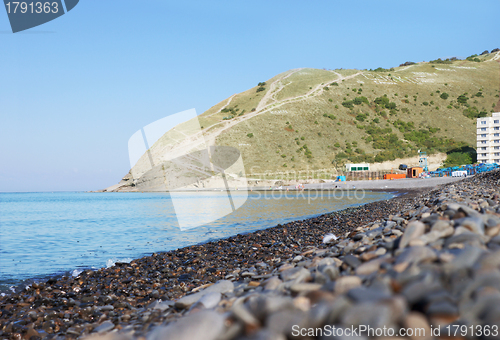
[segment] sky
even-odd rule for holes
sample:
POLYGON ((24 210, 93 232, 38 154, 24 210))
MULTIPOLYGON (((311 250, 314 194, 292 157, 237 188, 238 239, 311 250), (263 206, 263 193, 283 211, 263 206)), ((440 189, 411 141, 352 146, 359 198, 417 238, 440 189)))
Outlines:
POLYGON ((247 1, 81 0, 73 10, 55 20, 29 30, 13 34, 5 11, 0 8, 0 192, 75 191, 98 190, 117 183, 130 169, 127 144, 132 134, 146 125, 171 114, 193 108, 199 114, 232 95, 246 90, 287 70, 300 67, 373 69, 378 67, 391 68, 407 61, 415 62, 455 56, 463 57, 500 47, 497 27, 500 0, 464 1, 460 0, 418 1, 384 0, 350 1, 247 1))

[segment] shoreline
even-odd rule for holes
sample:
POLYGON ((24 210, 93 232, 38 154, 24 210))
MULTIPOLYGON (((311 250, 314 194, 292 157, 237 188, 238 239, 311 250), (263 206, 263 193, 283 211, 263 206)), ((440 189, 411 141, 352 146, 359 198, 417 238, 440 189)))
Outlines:
MULTIPOLYGON (((169 339, 168 334, 188 331, 187 323, 201 324, 209 320, 224 338, 230 339, 259 334, 275 334, 268 339, 283 339, 290 331, 285 324, 276 329, 272 318, 282 313, 299 319, 313 313, 315 322, 320 326, 325 323, 347 325, 352 321, 346 316, 358 315, 370 325, 370 310, 382 314, 384 323, 402 326, 416 318, 424 323, 443 321, 436 316, 446 314, 446 320, 458 320, 457 307, 442 304, 437 315, 427 308, 421 309, 404 294, 404 287, 413 282, 414 270, 424 271, 433 263, 436 271, 447 263, 452 264, 460 253, 479 242, 493 242, 500 229, 500 224, 484 226, 483 232, 488 238, 466 234, 465 220, 496 209, 500 217, 498 185, 500 172, 496 171, 442 187, 403 191, 393 198, 260 230, 141 258, 106 269, 83 272, 76 278, 52 279, 45 283, 34 284, 22 293, 0 298, 0 335, 4 337, 33 336, 50 339, 58 335, 74 338, 94 333, 103 334, 114 329, 115 336, 134 338, 144 336, 148 339, 169 339), (424 243, 425 230, 414 234, 412 229, 433 228, 441 215, 446 234, 433 243, 424 243), (251 301, 270 301, 278 297, 290 305, 284 310, 271 308, 258 314, 251 301), (328 244, 321 242, 327 233, 334 233, 340 239, 328 244), (331 320, 318 316, 318 306, 329 309, 331 320), (389 277, 402 287, 383 286, 389 277), (450 237, 456 245, 452 253, 447 252, 450 237), (451 231, 447 216, 453 217, 456 223, 451 231), (386 311, 399 306, 406 306, 397 313, 386 311), (344 311, 334 317, 331 313, 339 308, 344 311), (411 246, 401 247, 406 241, 413 242, 411 246), (358 303, 369 304, 359 310, 358 303), (396 320, 388 316, 400 314, 396 320), (419 257, 409 262, 413 255, 419 257), (366 296, 364 289, 372 292, 366 296)), ((478 262, 482 257, 465 253, 466 257, 478 262)))
MULTIPOLYGON (((93 268, 91 267, 80 267, 48 274, 42 274, 38 276, 30 277, 13 284, 3 283, 4 286, 10 285, 9 289, 13 288, 16 291, 4 291, 0 293, 9 296, 22 292, 29 285, 54 279, 58 280, 64 277, 68 278, 75 277, 71 275, 75 270, 82 272, 88 270, 92 271, 112 268, 110 267, 93 268)), ((400 197, 412 194, 412 195, 417 194, 428 189, 427 187, 423 189, 393 190, 385 189, 371 189, 365 191, 372 192, 382 192, 394 194, 394 197, 390 198, 390 200, 400 197)), ((309 217, 305 216, 304 218, 300 217, 296 220, 285 223, 284 225, 295 222, 302 221, 307 221, 314 218, 318 218, 335 213, 340 213, 365 206, 365 205, 387 200, 378 201, 366 203, 356 207, 351 207, 340 210, 323 213, 316 216, 309 217)), ((245 235, 277 227, 279 225, 275 225, 262 229, 240 233, 215 240, 207 240, 207 241, 191 245, 192 246, 202 246, 207 243, 222 240, 239 235, 245 235)), ((317 191, 325 192, 354 191, 351 189, 335 189, 337 190, 327 189, 322 190, 318 189, 295 190, 289 192, 291 193, 305 193, 317 191)), ((286 190, 270 190, 264 189, 262 190, 256 190, 257 192, 276 193, 286 194, 286 190)), ((177 248, 174 249, 155 252, 158 254, 162 254, 182 250, 190 246, 177 248)), ((138 257, 133 259, 132 261, 138 260, 156 253, 145 253, 138 257)), ((168 193, 166 192, 144 192, 147 193, 168 193)), ((206 190, 209 192, 213 190, 206 190)))
POLYGON ((460 181, 462 177, 435 177, 431 178, 410 178, 390 180, 378 179, 380 180, 361 180, 342 182, 336 182, 333 180, 320 180, 316 183, 313 183, 319 180, 301 180, 295 181, 295 185, 289 181, 277 179, 273 180, 259 180, 268 183, 264 186, 250 185, 250 181, 245 189, 235 189, 218 187, 208 188, 189 188, 170 190, 146 191, 132 190, 114 191, 116 190, 107 191, 106 189, 94 191, 89 191, 95 193, 120 192, 160 193, 175 192, 208 192, 227 191, 227 190, 236 191, 302 191, 294 187, 297 184, 303 184, 305 190, 321 190, 325 191, 338 190, 349 190, 360 189, 367 190, 396 189, 425 188, 432 188, 437 186, 460 181))
MULTIPOLYGON (((134 263, 143 262, 157 256, 174 255, 178 253, 183 253, 194 247, 202 247, 220 242, 234 242, 241 238, 252 237, 255 235, 264 238, 263 233, 271 233, 277 229, 289 228, 301 224, 314 224, 318 223, 318 219, 327 219, 333 215, 341 218, 348 219, 352 215, 356 215, 372 207, 381 205, 384 202, 390 202, 419 195, 430 190, 429 188, 423 188, 419 189, 397 190, 380 189, 368 191, 389 192, 396 193, 396 196, 388 200, 384 200, 368 203, 360 206, 327 213, 319 216, 290 222, 283 225, 279 224, 265 229, 239 234, 225 238, 216 240, 208 241, 207 242, 163 252, 158 252, 151 255, 146 255, 133 260, 129 263, 118 263, 113 266, 108 268, 92 269, 85 269, 77 277, 67 276, 61 273, 46 276, 40 279, 28 279, 19 284, 27 283, 31 284, 30 290, 45 286, 47 282, 51 284, 62 282, 74 282, 81 274, 90 273, 103 273, 111 271, 115 268, 124 266, 128 266, 134 263)), ((14 293, 10 293, 0 297, 0 306, 11 297, 22 294, 26 289, 14 293)), ((177 293, 171 297, 177 297, 182 296, 177 288, 173 290, 177 293)), ((202 284, 210 284, 211 280, 203 280, 202 284)), ((2 328, 2 318, 0 314, 0 331, 2 328)), ((189 287, 193 289, 196 287, 189 287)), ((220 276, 219 279, 224 277, 220 276)))

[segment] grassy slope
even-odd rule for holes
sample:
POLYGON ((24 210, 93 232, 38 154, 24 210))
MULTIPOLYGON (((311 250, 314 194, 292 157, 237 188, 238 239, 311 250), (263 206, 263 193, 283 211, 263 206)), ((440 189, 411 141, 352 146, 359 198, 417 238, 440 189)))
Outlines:
MULTIPOLYGON (((220 102, 198 117, 204 133, 216 131, 230 123, 238 123, 223 132, 216 138, 216 144, 233 146, 241 150, 247 173, 255 173, 332 168, 332 161, 347 151, 352 150, 347 161, 359 160, 361 156, 371 163, 384 154, 385 160, 394 159, 394 155, 387 156, 387 151, 375 148, 367 129, 371 127, 390 128, 395 140, 389 148, 400 148, 398 157, 413 156, 420 147, 430 153, 446 150, 448 145, 426 147, 405 139, 404 133, 394 126, 395 120, 414 123, 413 131, 440 129, 429 135, 437 140, 451 139, 475 147, 476 141, 475 119, 466 118, 463 113, 466 106, 457 103, 457 96, 467 93, 468 104, 489 113, 499 100, 500 76, 499 62, 486 60, 493 58, 492 54, 480 57, 484 62, 455 61, 451 64, 439 64, 421 63, 407 67, 399 67, 391 71, 383 72, 352 70, 332 70, 303 69, 287 71, 266 81, 265 90, 257 93, 257 86, 220 102), (374 99, 385 95, 397 106, 393 112, 374 104, 374 99), (368 104, 355 105, 352 109, 344 107, 342 103, 360 96, 368 98, 368 104), (259 106, 259 102, 267 94, 272 101, 285 103, 267 110, 259 106), (330 84, 340 77, 352 76, 344 81, 337 81, 338 87, 330 84), (355 118, 360 114, 366 115, 366 119, 362 122, 355 118), (439 98, 444 91, 450 95, 446 100, 439 98), (472 97, 478 90, 482 90, 482 97, 472 97), (270 94, 270 84, 278 80, 270 94), (289 100, 299 96, 305 96, 299 100, 289 100), (223 120, 230 115, 234 115, 233 119, 223 120), (257 113, 255 117, 244 119, 257 113), (251 113, 256 108, 257 112, 251 113)), ((166 133, 151 149, 154 159, 160 159, 167 151, 164 146, 183 139, 198 125, 189 121, 166 133)), ((146 165, 150 164, 145 154, 141 162, 146 165)))
MULTIPOLYGON (((451 64, 437 64, 421 63, 408 67, 398 67, 393 71, 383 72, 363 71, 363 74, 339 83, 339 86, 330 86, 321 95, 285 105, 242 122, 221 134, 217 140, 217 144, 235 146, 242 151, 247 171, 254 167, 253 172, 275 171, 323 168, 330 167, 336 154, 345 150, 346 143, 357 141, 358 147, 368 155, 375 155, 380 151, 364 140, 368 135, 365 130, 356 127, 374 125, 383 128, 390 127, 403 144, 403 133, 394 127, 393 122, 397 120, 414 123, 415 129, 439 128, 441 130, 431 135, 440 138, 450 138, 475 146, 476 137, 475 120, 464 116, 463 111, 466 107, 457 103, 457 96, 468 92, 468 97, 482 89, 483 96, 469 99, 468 104, 489 113, 498 101, 500 79, 499 65, 496 61, 482 62, 456 61, 451 64), (397 105, 397 113, 391 116, 386 108, 387 118, 382 117, 375 112, 372 101, 385 94, 397 105), (341 105, 343 101, 353 99, 358 96, 366 96, 371 105, 355 105, 353 111, 341 105), (307 158, 303 151, 296 152, 305 142, 312 154, 312 158, 307 158), (368 118, 362 123, 355 118, 359 113, 368 114, 368 118), (449 97, 446 101, 439 97, 442 92, 448 93, 449 97), (335 120, 324 117, 324 113, 335 115, 335 120), (379 123, 371 122, 378 117, 379 123), (426 106, 423 102, 434 103, 426 106), (339 148, 335 147, 336 142, 340 144, 339 148), (246 136, 253 132, 253 137, 246 136), (359 87, 363 91, 358 94, 359 87)), ((282 81, 283 88, 272 95, 277 101, 304 94, 315 86, 336 79, 336 75, 329 70, 303 69, 282 81)), ((247 113, 254 108, 268 90, 268 85, 280 75, 267 81, 266 91, 256 93, 256 87, 235 96, 228 107, 243 110, 247 113)), ((221 121, 228 113, 216 112, 227 103, 227 99, 201 115, 200 122, 206 128, 221 121)), ((407 150, 408 155, 415 154, 417 147, 411 141, 407 150)), ((342 76, 356 74, 357 70, 337 70, 342 76)), ((482 61, 490 59, 493 55, 481 56, 482 61)), ((429 152, 438 152, 431 148, 429 152)))

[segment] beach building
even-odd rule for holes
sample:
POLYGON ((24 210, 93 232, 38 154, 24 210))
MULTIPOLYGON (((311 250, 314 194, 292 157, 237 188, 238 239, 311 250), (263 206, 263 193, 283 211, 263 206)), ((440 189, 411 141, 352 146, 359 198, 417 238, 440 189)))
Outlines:
POLYGON ((407 169, 407 178, 419 178, 421 173, 425 170, 421 167, 412 167, 407 169))
POLYGON ((369 171, 370 169, 369 164, 367 163, 361 163, 359 164, 347 164, 345 165, 346 169, 346 171, 369 171))
POLYGON ((492 117, 477 118, 477 159, 478 163, 500 163, 500 112, 492 113, 492 117))
POLYGON ((500 163, 500 112, 494 112, 491 117, 477 118, 477 163, 500 163))

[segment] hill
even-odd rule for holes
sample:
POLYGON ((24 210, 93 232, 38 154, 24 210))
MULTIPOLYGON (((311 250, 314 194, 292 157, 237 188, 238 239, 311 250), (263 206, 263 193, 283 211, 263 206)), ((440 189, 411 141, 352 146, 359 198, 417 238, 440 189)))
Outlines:
MULTIPOLYGON (((489 115, 500 108, 500 51, 471 56, 464 60, 450 59, 416 63, 408 62, 390 69, 360 70, 336 70, 301 68, 288 71, 260 83, 255 87, 231 97, 215 105, 198 117, 203 133, 197 133, 192 121, 180 125, 165 134, 150 149, 150 155, 142 157, 135 167, 136 175, 126 177, 122 184, 128 186, 133 182, 144 190, 155 188, 151 178, 142 177, 148 170, 147 158, 151 155, 155 164, 161 164, 175 154, 179 155, 201 149, 202 145, 226 145, 240 149, 244 162, 245 172, 258 177, 265 173, 327 169, 333 169, 346 162, 380 162, 415 156, 419 148, 432 154, 476 146, 476 118, 489 115)), ((152 177, 157 180, 161 177, 157 174, 152 177)))

